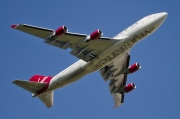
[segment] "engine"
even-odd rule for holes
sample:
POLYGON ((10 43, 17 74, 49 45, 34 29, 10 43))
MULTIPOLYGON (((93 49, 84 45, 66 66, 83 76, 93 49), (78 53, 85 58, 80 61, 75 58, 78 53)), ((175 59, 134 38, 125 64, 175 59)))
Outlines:
POLYGON ((67 32, 68 31, 67 27, 63 25, 63 26, 60 27, 56 30, 54 35, 57 36, 59 36, 67 32))
POLYGON ((136 63, 132 65, 128 68, 128 73, 133 73, 140 69, 141 68, 140 64, 136 63))
POLYGON ((103 35, 102 31, 98 29, 98 30, 95 31, 88 36, 85 41, 88 42, 91 40, 95 40, 99 38, 103 35))
POLYGON ((50 39, 56 39, 57 37, 62 35, 68 31, 67 27, 63 25, 63 26, 60 27, 56 30, 54 32, 49 38, 50 39))
POLYGON ((135 89, 136 87, 137 86, 133 83, 129 83, 131 84, 126 85, 124 89, 125 93, 127 93, 135 89))

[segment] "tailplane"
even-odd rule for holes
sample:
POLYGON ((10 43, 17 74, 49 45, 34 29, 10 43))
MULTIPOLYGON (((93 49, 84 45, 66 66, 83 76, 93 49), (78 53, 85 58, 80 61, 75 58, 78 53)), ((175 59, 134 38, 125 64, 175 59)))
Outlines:
POLYGON ((11 83, 13 83, 22 88, 32 93, 32 97, 34 97, 38 96, 41 101, 49 108, 53 105, 53 101, 54 91, 47 91, 50 81, 53 78, 49 76, 45 76, 35 75, 29 79, 29 81, 20 80, 16 80, 11 83))
POLYGON ((16 80, 11 83, 13 83, 22 88, 32 93, 36 93, 37 92, 45 86, 47 85, 43 83, 32 82, 21 80, 16 80))
POLYGON ((51 91, 43 93, 39 95, 38 94, 39 99, 49 108, 53 106, 53 105, 54 91, 51 91))

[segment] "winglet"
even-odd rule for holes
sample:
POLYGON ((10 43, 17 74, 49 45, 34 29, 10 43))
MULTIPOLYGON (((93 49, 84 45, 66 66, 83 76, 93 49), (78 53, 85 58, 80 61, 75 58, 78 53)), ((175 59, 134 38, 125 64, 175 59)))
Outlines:
POLYGON ((15 24, 11 25, 11 28, 15 28, 19 25, 18 24, 15 24))

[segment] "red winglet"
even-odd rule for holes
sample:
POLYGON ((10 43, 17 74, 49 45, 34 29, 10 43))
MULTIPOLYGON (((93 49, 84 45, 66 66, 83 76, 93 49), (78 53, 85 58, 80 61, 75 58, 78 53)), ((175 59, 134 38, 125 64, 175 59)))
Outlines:
POLYGON ((15 24, 14 24, 10 27, 13 28, 15 28, 19 25, 15 24))

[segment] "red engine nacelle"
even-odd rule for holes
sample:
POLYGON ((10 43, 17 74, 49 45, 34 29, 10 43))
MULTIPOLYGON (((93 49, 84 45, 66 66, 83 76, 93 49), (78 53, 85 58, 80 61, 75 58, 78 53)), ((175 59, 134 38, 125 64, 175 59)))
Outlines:
POLYGON ((57 36, 59 36, 67 32, 68 31, 67 27, 63 25, 63 26, 60 27, 56 30, 54 35, 57 36))
POLYGON ((141 68, 140 64, 136 63, 134 64, 128 68, 128 73, 133 73, 141 68))
POLYGON ((98 30, 95 31, 88 36, 85 41, 87 42, 91 40, 95 40, 99 38, 103 35, 102 31, 98 29, 98 30))
POLYGON ((133 83, 129 83, 131 84, 126 85, 124 89, 125 93, 127 93, 135 89, 136 87, 137 86, 133 83))

